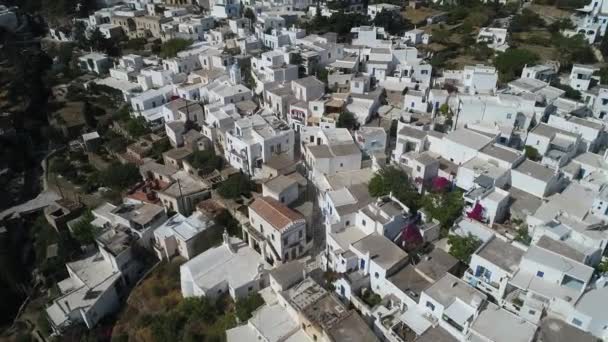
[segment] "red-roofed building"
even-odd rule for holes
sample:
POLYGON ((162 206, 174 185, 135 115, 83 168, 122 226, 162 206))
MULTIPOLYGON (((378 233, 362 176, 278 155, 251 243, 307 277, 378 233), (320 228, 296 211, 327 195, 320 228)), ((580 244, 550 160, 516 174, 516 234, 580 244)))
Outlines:
POLYGON ((308 248, 306 240, 306 221, 303 215, 280 202, 270 197, 259 197, 249 207, 249 224, 245 226, 244 234, 244 238, 252 247, 261 252, 264 258, 272 262, 278 262, 280 263, 300 257, 308 248))

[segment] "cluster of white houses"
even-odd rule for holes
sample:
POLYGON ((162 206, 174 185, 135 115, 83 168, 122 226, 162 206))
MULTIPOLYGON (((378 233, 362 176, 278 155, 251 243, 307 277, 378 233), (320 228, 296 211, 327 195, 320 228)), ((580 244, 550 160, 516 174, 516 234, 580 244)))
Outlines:
MULTIPOLYGON (((525 65, 520 78, 499 87, 497 70, 493 66, 471 65, 459 70, 443 70, 438 78, 417 46, 432 38, 419 29, 394 38, 377 26, 352 27, 353 44, 339 43, 335 34, 311 35, 292 25, 310 4, 305 0, 244 3, 259 14, 254 22, 240 15, 241 4, 231 0, 211 0, 203 6, 211 15, 194 14, 188 7, 167 5, 161 14, 153 1, 126 1, 118 5, 108 0, 109 5, 84 21, 89 32, 97 28, 106 36, 189 38, 195 42, 172 59, 127 55, 115 60, 96 51, 79 57, 82 68, 98 76, 93 82, 121 91, 133 117, 139 117, 172 143, 161 163, 145 156, 145 141, 130 145, 121 159, 138 164, 142 178, 117 207, 109 203, 93 210, 93 223, 100 231, 89 257, 66 265, 70 277, 57 284, 61 293, 46 310, 56 332, 79 322, 91 328, 103 317, 116 310, 142 272, 133 248, 147 248, 161 260, 178 255, 187 260, 180 268, 182 296, 230 296, 236 301, 258 291, 266 301, 247 322, 227 331, 227 341, 522 341, 583 341, 608 338, 608 279, 598 270, 608 243, 608 89, 597 80, 594 67, 574 64, 569 75, 560 75, 556 64, 525 65), (445 191, 462 190, 465 208, 453 227, 444 227, 428 213, 408 207, 391 194, 375 198, 367 189, 374 174, 388 165, 403 170, 421 195, 440 185, 445 191), (228 236, 204 204, 224 201, 215 194, 217 184, 239 172, 263 185, 238 211, 225 201, 241 225, 242 236, 228 236), (467 264, 450 255, 445 235, 474 236, 481 242, 467 264), (193 157, 202 150, 224 157, 226 168, 207 171, 193 157), (565 91, 548 83, 560 80, 581 93, 581 101, 564 97, 565 91), (341 114, 352 113, 353 127, 339 127, 341 114), (327 81, 318 79, 319 67, 328 70, 327 81), (426 247, 408 253, 412 244, 426 247), (318 277, 320 269, 333 277, 318 277)), ((580 11, 585 14, 585 33, 593 43, 605 30, 604 3, 595 1, 580 11)), ((497 50, 506 50, 507 28, 484 28, 477 39, 497 50)), ((396 10, 393 4, 368 5, 369 15, 396 10)), ((55 40, 70 40, 70 33, 57 28, 50 32, 55 40)), ((352 12, 365 9, 361 2, 349 1, 352 12)), ((322 4, 321 15, 331 15, 332 11, 322 4)))

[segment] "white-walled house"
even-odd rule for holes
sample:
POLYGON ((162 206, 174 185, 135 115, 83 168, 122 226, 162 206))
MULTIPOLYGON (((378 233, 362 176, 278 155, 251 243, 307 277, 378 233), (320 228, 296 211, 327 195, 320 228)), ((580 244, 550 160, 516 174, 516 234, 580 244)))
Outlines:
POLYGON ((249 225, 245 227, 244 234, 245 238, 251 244, 256 243, 260 248, 265 259, 272 260, 274 264, 284 263, 290 260, 295 260, 307 251, 306 235, 306 221, 303 215, 280 202, 270 197, 258 197, 249 207, 249 225))
POLYGON ((564 130, 544 123, 541 123, 528 133, 525 144, 527 146, 536 149, 542 158, 541 163, 556 168, 562 167, 566 164, 582 149, 580 135, 573 133, 564 130))
POLYGON ((390 240, 384 236, 374 233, 367 236, 351 244, 351 250, 358 259, 358 271, 365 276, 369 276, 371 289, 382 297, 390 294, 390 285, 387 285, 387 279, 409 261, 408 254, 390 240))
POLYGON ((544 198, 551 195, 560 190, 563 178, 560 172, 555 169, 550 168, 539 163, 530 160, 526 160, 511 170, 511 182, 512 186, 540 198, 544 198))
POLYGON ((471 326, 478 316, 483 304, 487 300, 487 296, 463 281, 448 273, 446 273, 443 277, 421 293, 417 308, 421 311, 423 316, 427 315, 434 318, 433 321, 458 340, 465 340, 471 326))
POLYGON ((574 115, 570 116, 550 115, 547 124, 551 126, 571 133, 575 135, 579 134, 583 144, 577 149, 580 150, 595 152, 601 149, 606 143, 606 127, 605 122, 592 117, 581 118, 574 115))
POLYGON ((261 169, 262 165, 274 156, 283 156, 291 161, 294 156, 294 132, 288 125, 271 114, 267 114, 261 115, 257 114, 250 117, 246 117, 235 122, 234 127, 230 129, 226 132, 225 156, 229 164, 235 168, 254 176, 259 169, 261 169))
POLYGON ((314 76, 310 76, 303 78, 291 81, 291 89, 295 97, 300 101, 308 102, 320 98, 325 92, 325 84, 319 80, 314 76))
POLYGON ((522 71, 521 78, 530 78, 539 80, 545 82, 549 83, 556 78, 557 78, 558 66, 554 64, 537 64, 539 65, 524 66, 522 71))
POLYGON ((235 300, 246 297, 268 286, 268 273, 270 266, 256 251, 245 242, 237 238, 231 237, 224 233, 224 241, 221 245, 207 250, 180 266, 181 291, 184 298, 196 296, 204 296, 210 298, 216 298, 227 292, 235 300))
POLYGON ((509 47, 507 40, 508 31, 504 28, 482 27, 479 32, 477 38, 477 43, 485 44, 492 49, 503 52, 509 47))
POLYGON ((579 91, 586 91, 589 89, 593 75, 598 69, 595 67, 587 65, 574 64, 571 71, 569 78, 569 83, 572 88, 579 91))
POLYGON ((477 156, 480 150, 494 141, 494 139, 480 133, 467 129, 458 129, 449 133, 443 138, 443 142, 441 146, 441 156, 446 159, 456 164, 462 164, 477 156))
POLYGON ((355 141, 363 152, 369 155, 377 153, 385 153, 386 149, 387 139, 387 134, 384 128, 380 127, 372 127, 364 126, 355 132, 355 141))
POLYGON ((539 320, 543 309, 555 314, 567 317, 572 313, 572 307, 584 293, 591 280, 594 271, 592 267, 583 264, 563 254, 564 250, 532 245, 526 252, 522 258, 519 268, 509 283, 517 289, 507 294, 506 302, 514 304, 520 308, 517 312, 524 318, 534 323, 539 320))
POLYGON ((308 170, 311 174, 314 182, 322 175, 329 175, 345 171, 350 171, 357 170, 361 168, 362 153, 358 146, 353 142, 352 137, 346 128, 333 128, 331 129, 319 129, 316 134, 312 133, 310 129, 302 132, 302 141, 305 150, 304 155, 308 170))
POLYGON ((262 184, 262 195, 271 197, 276 200, 287 205, 289 205, 298 199, 299 195, 299 184, 296 178, 291 175, 278 175, 275 177, 270 179, 262 184))
POLYGON ((127 202, 116 206, 109 203, 106 203, 92 210, 94 218, 93 225, 104 227, 121 226, 128 230, 130 234, 137 237, 140 244, 146 248, 151 248, 154 241, 154 230, 167 220, 167 215, 163 207, 155 204, 144 202, 127 202))
POLYGON ((86 54, 78 58, 79 62, 79 65, 82 70, 92 72, 98 74, 103 74, 108 72, 112 65, 111 59, 105 54, 91 52, 93 53, 86 54))
POLYGON ((383 11, 394 12, 399 13, 401 7, 396 5, 385 3, 381 3, 377 4, 371 4, 367 6, 367 13, 369 17, 373 20, 377 14, 378 14, 383 11))
POLYGON ((608 293, 608 288, 606 282, 606 278, 603 277, 595 281, 595 287, 586 292, 576 304, 565 320, 570 324, 577 328, 589 333, 599 339, 605 340, 608 336, 605 328, 608 323, 608 318, 605 309, 608 303, 606 300, 608 293))
POLYGON ((596 42, 605 35, 608 24, 608 15, 605 14, 608 12, 608 2, 601 0, 593 0, 582 8, 578 9, 574 15, 572 15, 572 20, 576 30, 566 30, 566 33, 573 35, 578 34, 582 35, 589 44, 592 44, 596 42))
MULTIPOLYGON (((106 226, 96 238, 96 249, 82 259, 70 262, 66 264, 69 277, 57 283, 60 294, 46 309, 46 315, 54 332, 59 333, 74 324, 82 324, 89 329, 93 328, 103 318, 119 310, 121 302, 128 293, 128 288, 134 285, 142 271, 141 264, 132 257, 131 246, 137 240, 122 227, 110 227, 106 226)), ((93 221, 94 226, 101 222, 93 221)))
POLYGON ((450 84, 456 86, 460 92, 471 95, 480 94, 493 94, 496 92, 498 79, 498 72, 493 66, 477 65, 475 66, 465 66, 464 70, 448 71, 444 71, 443 79, 438 82, 445 84, 450 84))
POLYGON ((205 239, 208 239, 217 230, 214 221, 209 218, 205 215, 199 212, 194 212, 191 216, 186 217, 178 213, 169 219, 154 231, 154 235, 155 241, 153 245, 156 252, 160 259, 169 259, 175 255, 179 255, 185 259, 189 260, 201 252, 207 245, 205 239))
POLYGON ((525 250, 501 239, 501 238, 494 236, 487 241, 483 243, 471 257, 469 267, 462 278, 472 286, 491 296, 501 303, 505 296, 508 282, 519 268, 519 265, 524 254, 525 250))

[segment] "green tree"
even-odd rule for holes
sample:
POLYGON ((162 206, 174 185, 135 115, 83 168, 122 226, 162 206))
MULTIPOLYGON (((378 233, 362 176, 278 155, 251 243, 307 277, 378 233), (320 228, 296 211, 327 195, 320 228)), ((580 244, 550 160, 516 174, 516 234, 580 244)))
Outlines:
POLYGON ((466 237, 462 237, 457 235, 452 235, 448 236, 448 244, 450 247, 449 253, 457 259, 461 261, 466 264, 469 264, 471 256, 480 246, 482 242, 476 237, 470 234, 466 237))
POLYGON ((520 48, 509 48, 504 53, 500 53, 496 58, 494 63, 501 76, 502 82, 508 82, 520 75, 524 65, 536 63, 540 59, 538 55, 528 50, 520 48))
POLYGON ((207 322, 211 322, 215 320, 218 314, 214 305, 205 297, 190 297, 182 300, 179 304, 176 309, 180 315, 193 319, 202 320, 207 322))
POLYGON ((567 18, 564 18, 557 20, 548 26, 549 33, 550 32, 560 32, 563 30, 570 29, 574 29, 575 27, 571 20, 567 18))
POLYGON ((596 269, 600 274, 604 274, 608 273, 608 259, 604 258, 602 258, 601 262, 600 262, 596 268, 596 269))
POLYGON ((339 114, 339 115, 338 119, 336 123, 336 127, 341 128, 346 128, 351 130, 355 128, 356 127, 358 123, 356 118, 353 113, 352 113, 348 111, 344 111, 339 114))
POLYGON ((249 179, 248 176, 242 173, 238 173, 229 177, 228 179, 221 183, 217 190, 219 195, 226 199, 235 199, 242 195, 249 196, 251 192, 252 187, 252 183, 249 179))
POLYGON ((215 222, 221 227, 225 227, 229 235, 234 236, 240 236, 242 235, 241 231, 241 227, 238 221, 232 216, 228 210, 222 209, 214 218, 215 222))
POLYGON ((209 150, 199 151, 193 152, 189 159, 192 166, 198 170, 203 175, 209 174, 215 170, 221 170, 223 166, 224 162, 223 158, 216 155, 214 150, 210 149, 209 150))
POLYGON ((95 219, 91 211, 86 211, 77 222, 72 225, 72 236, 79 242, 83 245, 87 245, 95 242, 95 239, 99 231, 99 229, 90 223, 95 219))
MULTIPOLYGON (((607 67, 603 67, 597 72, 596 73, 597 77, 598 75, 600 79, 600 84, 608 84, 608 69, 607 67)), ((608 35, 605 35, 605 37, 608 36, 608 35)), ((608 56, 607 57, 608 59, 608 56)))
POLYGON ((193 44, 191 40, 177 38, 173 38, 165 42, 161 45, 161 49, 160 56, 163 58, 171 58, 177 56, 177 53, 184 50, 193 44))
POLYGON ((412 212, 417 210, 419 206, 419 201, 420 197, 418 193, 415 189, 406 172, 394 166, 386 166, 379 170, 373 177, 368 185, 369 194, 375 197, 385 196, 391 193, 396 198, 409 208, 412 212))
POLYGON ((534 27, 544 27, 545 23, 543 19, 536 13, 531 10, 527 9, 523 9, 520 14, 515 15, 512 20, 509 28, 511 32, 523 32, 530 31, 534 27))
POLYGON ((475 60, 482 61, 486 61, 494 55, 494 50, 484 44, 475 44, 471 46, 470 50, 470 54, 472 55, 475 60))
POLYGON ((238 300, 236 303, 236 309, 235 307, 236 315, 242 323, 246 321, 252 316, 252 312, 264 304, 263 298, 257 293, 254 293, 243 299, 238 300))
POLYGON ((590 64, 596 62, 595 56, 591 48, 583 36, 579 34, 571 37, 565 37, 558 33, 553 36, 552 40, 557 50, 557 58, 562 68, 569 68, 572 63, 579 63, 590 64))
POLYGON ((531 236, 529 235, 528 228, 524 226, 518 228, 516 232, 515 241, 517 241, 529 246, 531 243, 531 236))
POLYGON ((110 152, 117 153, 124 153, 126 150, 127 145, 128 147, 128 140, 121 136, 116 134, 115 133, 112 137, 108 139, 104 145, 106 149, 110 152))
POLYGON ((62 157, 53 158, 50 164, 49 171, 56 174, 60 175, 65 173, 72 169, 72 166, 70 162, 66 159, 62 157))
POLYGON ((151 132, 147 125, 143 117, 132 118, 132 117, 128 119, 125 125, 125 129, 130 136, 134 138, 137 138, 149 133, 151 132))
POLYGON ((391 35, 398 35, 403 33, 414 26, 402 16, 400 12, 390 11, 384 9, 374 17, 373 23, 375 26, 382 27, 391 35))
POLYGON ((439 107, 439 111, 442 115, 447 116, 449 114, 449 110, 450 110, 449 106, 446 102, 439 107))
POLYGON ((436 28, 432 30, 432 37, 433 41, 438 42, 436 43, 446 44, 450 43, 452 32, 446 29, 442 28, 436 28))
POLYGON ((559 83, 559 81, 555 82, 552 82, 551 85, 555 87, 565 91, 564 96, 566 98, 568 98, 576 101, 581 100, 582 96, 581 92, 575 89, 568 85, 559 83))
POLYGON ((141 176, 139 173, 139 169, 134 164, 128 163, 129 164, 112 163, 109 167, 99 173, 99 180, 102 185, 118 190, 124 190, 141 180, 141 176))
POLYGON ((441 226, 444 230, 452 227, 455 221, 462 215, 462 211, 464 206, 464 202, 461 191, 455 190, 450 192, 428 193, 420 200, 420 206, 433 218, 439 221, 441 226))
POLYGON ((533 161, 539 161, 543 158, 542 157, 538 151, 537 149, 532 146, 525 146, 524 149, 525 156, 529 159, 533 161))
POLYGON ((249 19, 251 21, 251 25, 253 25, 256 21, 257 20, 255 12, 249 7, 247 7, 244 12, 244 17, 249 19))
POLYGON ((463 31, 470 32, 474 28, 476 28, 484 26, 488 23, 489 19, 488 15, 482 11, 475 10, 468 15, 463 22, 463 31))
POLYGON ((85 101, 83 105, 83 114, 86 125, 90 128, 95 128, 97 125, 97 120, 95 117, 95 110, 91 104, 87 101, 85 101))

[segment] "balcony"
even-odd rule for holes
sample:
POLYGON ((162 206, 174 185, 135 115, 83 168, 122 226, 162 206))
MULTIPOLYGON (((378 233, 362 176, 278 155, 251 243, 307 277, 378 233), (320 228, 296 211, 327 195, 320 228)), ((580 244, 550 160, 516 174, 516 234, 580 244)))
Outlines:
POLYGON ((500 284, 495 282, 490 281, 490 280, 483 277, 476 277, 471 269, 467 269, 463 277, 464 280, 472 286, 492 296, 497 299, 501 298, 500 297, 500 284))

